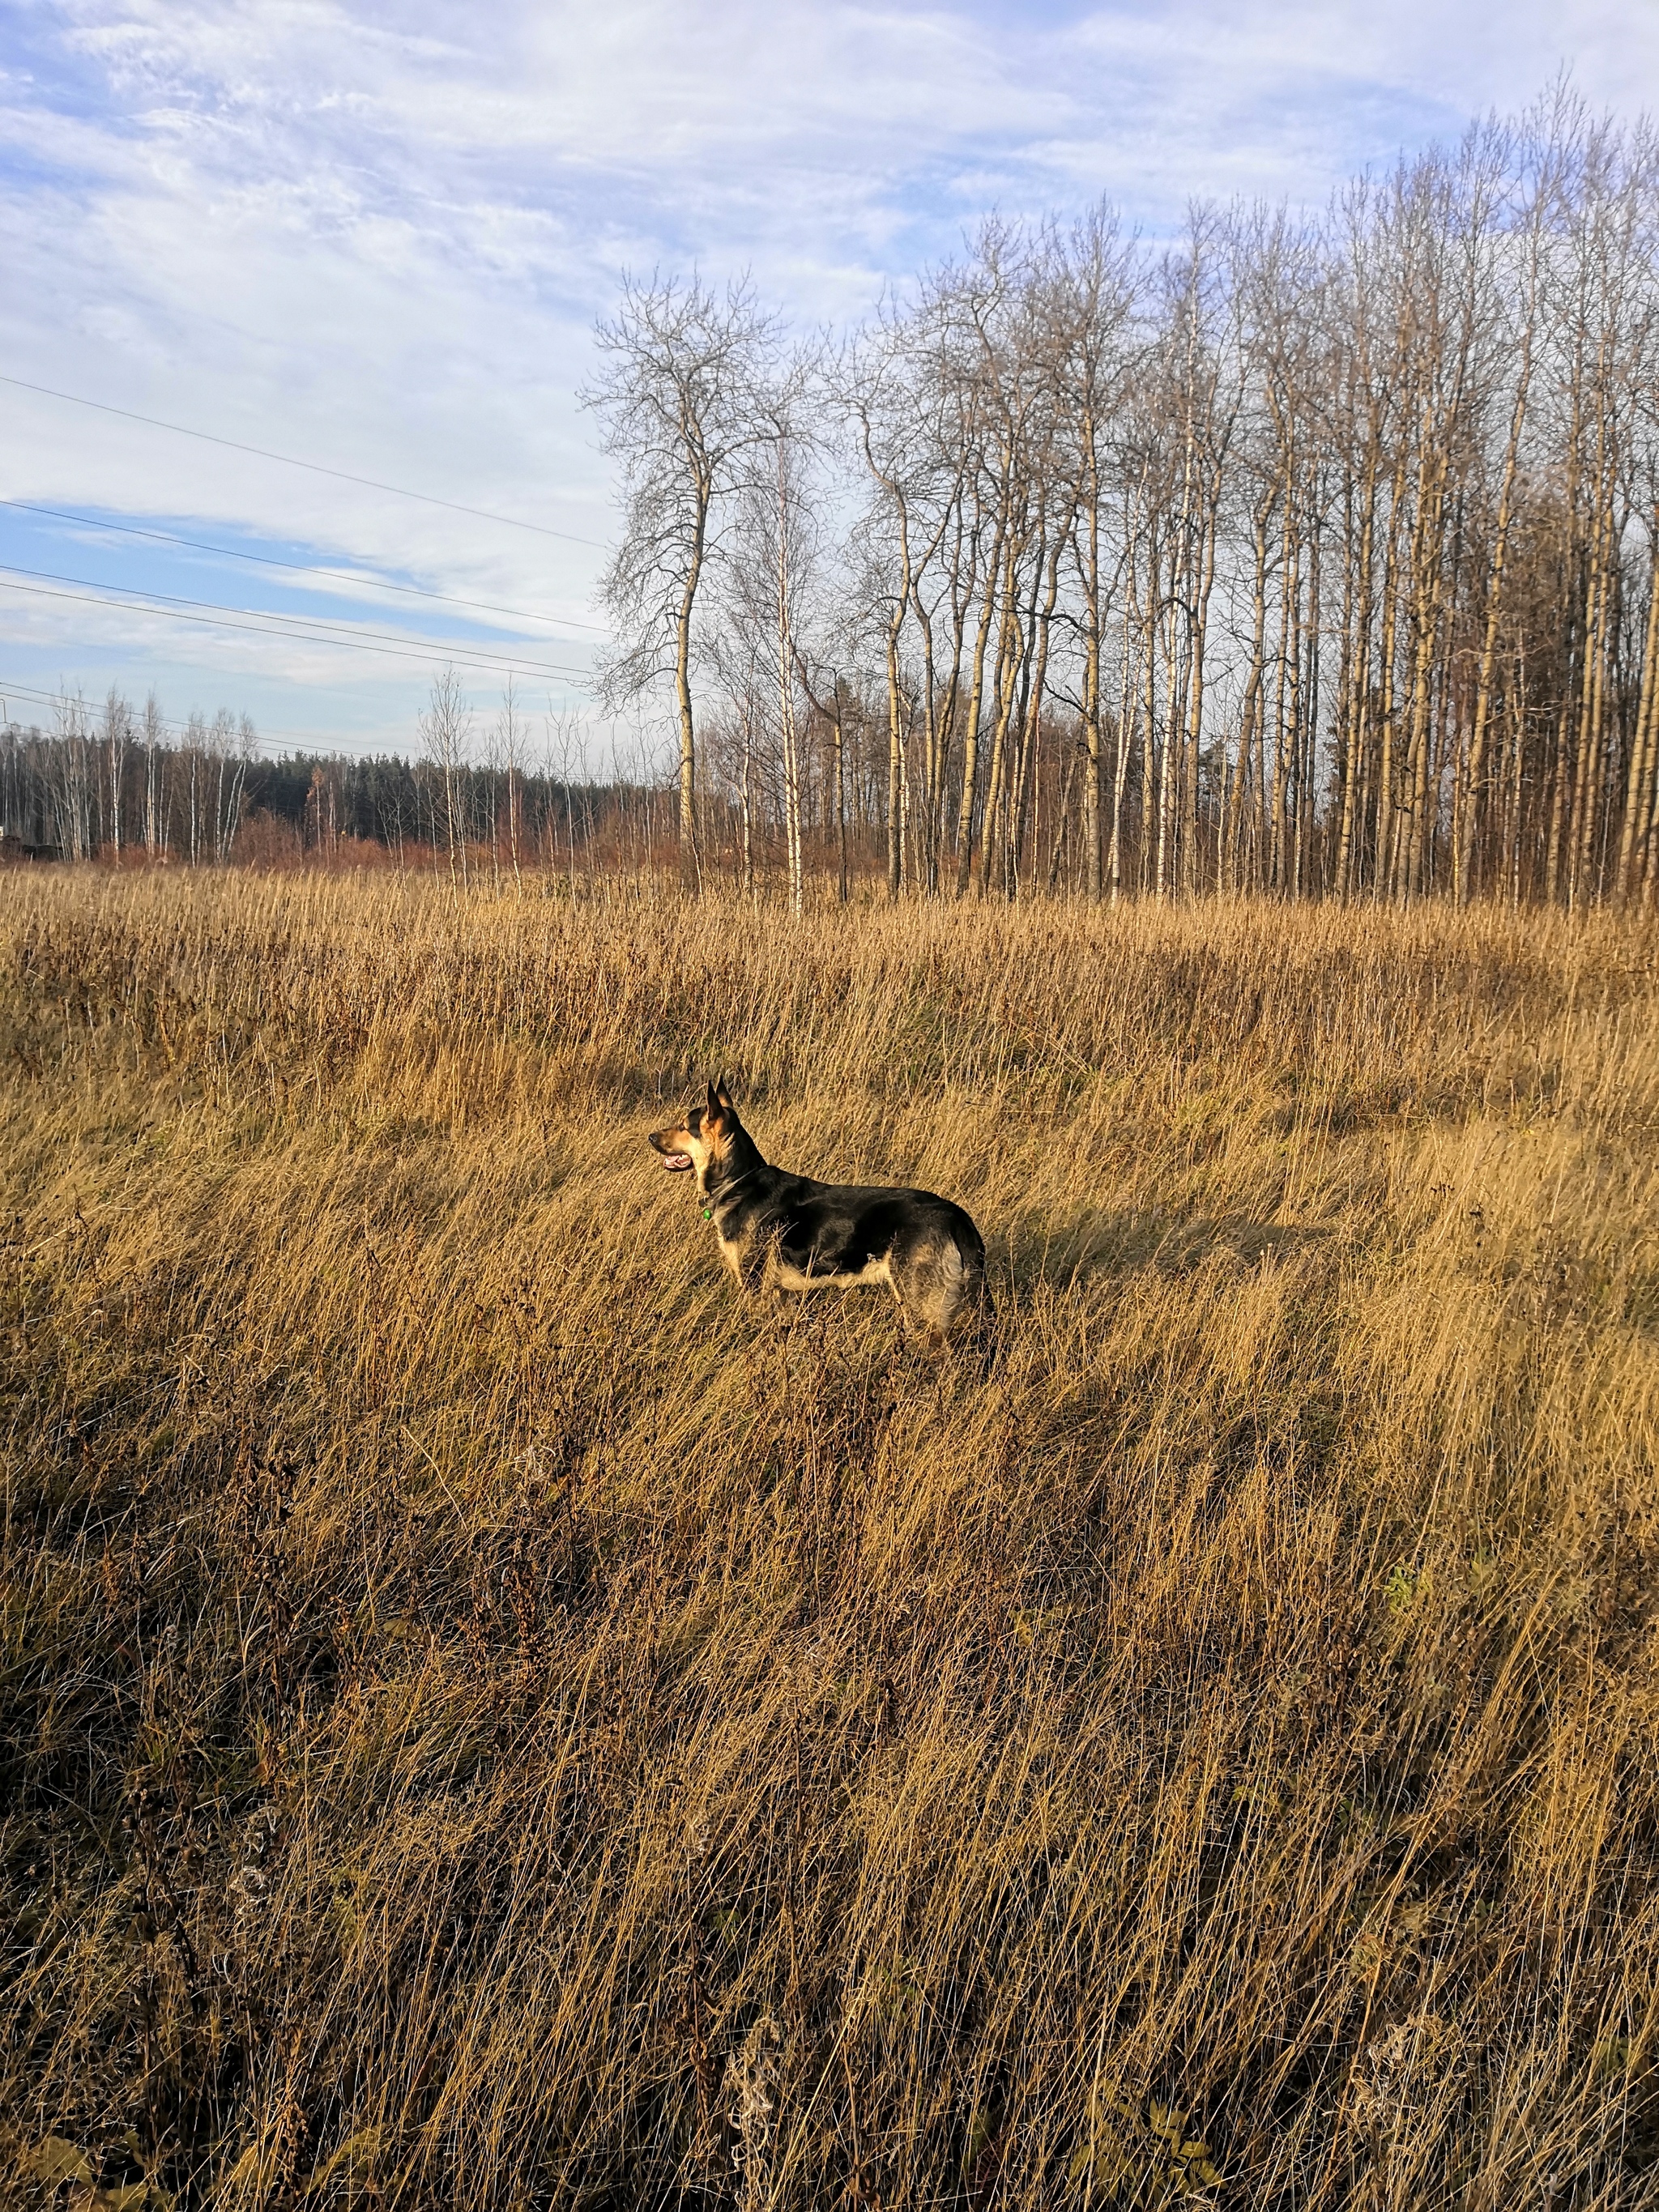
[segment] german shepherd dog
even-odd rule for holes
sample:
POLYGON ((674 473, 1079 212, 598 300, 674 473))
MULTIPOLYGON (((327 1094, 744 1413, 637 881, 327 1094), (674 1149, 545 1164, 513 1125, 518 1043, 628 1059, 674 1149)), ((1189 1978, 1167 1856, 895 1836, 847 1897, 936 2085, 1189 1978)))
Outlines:
POLYGON ((987 1364, 991 1361, 994 1310, 986 1280, 984 1246, 976 1225, 963 1209, 937 1194, 916 1189, 830 1184, 769 1165, 742 1124, 723 1079, 708 1086, 706 1104, 647 1137, 668 1172, 694 1173, 705 1219, 712 1220, 722 1256, 745 1291, 799 1291, 859 1284, 884 1284, 892 1289, 906 1322, 936 1351, 943 1351, 955 1323, 970 1316, 987 1364))

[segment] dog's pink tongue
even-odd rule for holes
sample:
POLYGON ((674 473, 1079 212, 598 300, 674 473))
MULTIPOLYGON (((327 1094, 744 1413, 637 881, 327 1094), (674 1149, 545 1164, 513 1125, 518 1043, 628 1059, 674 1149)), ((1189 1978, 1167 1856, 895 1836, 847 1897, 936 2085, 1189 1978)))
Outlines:
POLYGON ((690 1157, 684 1153, 675 1152, 663 1154, 663 1164, 665 1170, 671 1172, 681 1172, 689 1170, 693 1164, 690 1157))

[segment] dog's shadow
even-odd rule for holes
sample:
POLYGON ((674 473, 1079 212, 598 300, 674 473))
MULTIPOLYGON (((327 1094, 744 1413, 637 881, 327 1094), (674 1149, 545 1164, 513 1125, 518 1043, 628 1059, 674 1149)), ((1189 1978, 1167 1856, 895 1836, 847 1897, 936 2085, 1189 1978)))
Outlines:
POLYGON ((1127 1276, 1148 1270, 1175 1277, 1192 1273, 1219 1258, 1247 1269, 1328 1240, 1330 1230, 1260 1219, 1241 1213, 1175 1213, 1139 1209, 1022 1215, 997 1242, 993 1261, 1018 1296, 1045 1284, 1051 1288, 1075 1287, 1100 1276, 1127 1276))

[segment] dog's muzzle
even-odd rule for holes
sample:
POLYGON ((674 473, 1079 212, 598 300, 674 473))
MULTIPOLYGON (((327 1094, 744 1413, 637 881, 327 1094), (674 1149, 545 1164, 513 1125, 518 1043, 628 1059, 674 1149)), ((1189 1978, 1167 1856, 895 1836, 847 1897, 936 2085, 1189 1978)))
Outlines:
POLYGON ((647 1140, 659 1154, 664 1167, 667 1171, 678 1173, 690 1171, 694 1164, 690 1154, 671 1148, 665 1145, 659 1133, 652 1133, 647 1140))

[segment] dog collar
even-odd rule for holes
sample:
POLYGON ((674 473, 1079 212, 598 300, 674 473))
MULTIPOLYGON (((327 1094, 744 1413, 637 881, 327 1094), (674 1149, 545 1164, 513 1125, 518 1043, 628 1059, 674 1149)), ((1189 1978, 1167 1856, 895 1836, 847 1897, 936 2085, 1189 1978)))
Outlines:
MULTIPOLYGON (((726 1196, 744 1182, 749 1180, 757 1170, 750 1170, 723 1184, 721 1196, 726 1196)), ((705 1221, 714 1219, 715 1208, 712 1204, 702 1208, 702 1217, 705 1221)))

